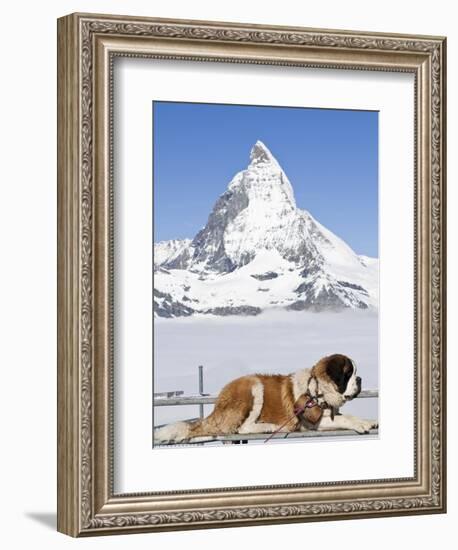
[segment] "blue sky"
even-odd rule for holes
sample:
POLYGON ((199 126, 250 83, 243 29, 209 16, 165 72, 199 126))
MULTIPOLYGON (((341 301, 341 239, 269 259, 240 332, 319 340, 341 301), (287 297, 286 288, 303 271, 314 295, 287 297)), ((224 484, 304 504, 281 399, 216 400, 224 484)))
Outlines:
POLYGON ((298 208, 307 210, 320 222, 348 243, 358 253, 378 257, 378 112, 279 107, 264 107, 191 103, 153 102, 154 182, 154 241, 186 237, 191 238, 204 226, 216 200, 225 191, 234 174, 248 166, 250 149, 258 139, 264 142, 279 162, 292 184, 298 208))

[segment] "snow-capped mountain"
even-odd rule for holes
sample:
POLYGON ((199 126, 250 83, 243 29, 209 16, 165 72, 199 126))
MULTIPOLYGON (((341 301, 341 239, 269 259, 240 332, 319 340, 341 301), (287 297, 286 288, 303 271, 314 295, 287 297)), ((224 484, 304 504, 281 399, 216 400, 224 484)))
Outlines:
POLYGON ((187 257, 186 253, 189 249, 189 245, 192 243, 191 239, 185 239, 181 240, 175 239, 174 240, 164 241, 155 244, 154 249, 154 265, 159 267, 164 264, 172 262, 179 256, 183 258, 187 257))
POLYGON ((315 220, 309 212, 297 208, 291 183, 273 155, 262 142, 257 141, 251 150, 249 167, 234 176, 227 189, 217 200, 205 226, 193 239, 163 241, 154 245, 154 311, 156 316, 171 317, 199 314, 229 315, 234 314, 255 315, 268 308, 284 308, 292 310, 323 310, 349 308, 359 309, 376 308, 378 301, 378 260, 357 254, 343 241, 315 220))

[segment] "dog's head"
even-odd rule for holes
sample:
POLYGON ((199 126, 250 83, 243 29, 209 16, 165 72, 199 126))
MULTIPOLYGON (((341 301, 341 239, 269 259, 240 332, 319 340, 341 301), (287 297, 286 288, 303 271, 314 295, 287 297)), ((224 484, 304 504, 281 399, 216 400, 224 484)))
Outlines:
POLYGON ((324 398, 328 404, 338 407, 342 406, 345 402, 355 398, 361 391, 361 378, 356 375, 356 364, 348 357, 341 354, 334 354, 323 358, 316 364, 313 370, 318 379, 324 395, 324 398))

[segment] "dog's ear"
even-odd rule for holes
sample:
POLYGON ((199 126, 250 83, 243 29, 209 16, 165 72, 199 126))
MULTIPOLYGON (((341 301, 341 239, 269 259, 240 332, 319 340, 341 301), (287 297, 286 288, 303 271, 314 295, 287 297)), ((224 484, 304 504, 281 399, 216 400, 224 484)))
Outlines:
POLYGON ((336 385, 339 393, 343 394, 346 389, 348 381, 352 374, 353 370, 353 366, 350 360, 346 356, 337 354, 328 357, 326 360, 326 372, 329 377, 336 385))

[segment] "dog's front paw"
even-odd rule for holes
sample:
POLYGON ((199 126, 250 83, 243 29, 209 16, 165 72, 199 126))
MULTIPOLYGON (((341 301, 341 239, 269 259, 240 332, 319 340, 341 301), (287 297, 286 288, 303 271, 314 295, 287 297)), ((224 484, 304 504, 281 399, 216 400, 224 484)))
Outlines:
POLYGON ((374 429, 378 428, 378 422, 374 420, 358 419, 357 419, 352 427, 357 433, 362 434, 367 434, 372 429, 374 429))

